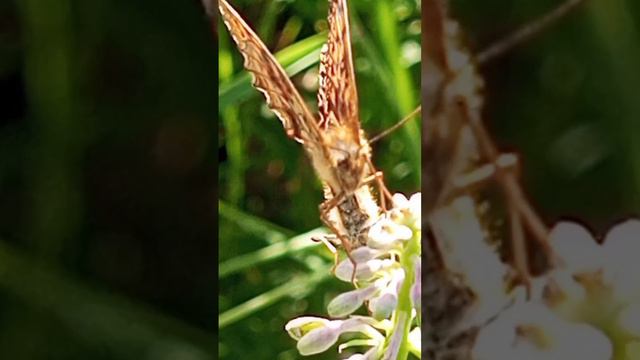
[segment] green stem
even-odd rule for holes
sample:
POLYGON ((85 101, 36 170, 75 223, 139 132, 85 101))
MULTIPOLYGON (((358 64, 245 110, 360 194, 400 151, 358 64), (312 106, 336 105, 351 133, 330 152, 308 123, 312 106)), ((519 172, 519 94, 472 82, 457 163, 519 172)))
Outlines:
POLYGON ((410 240, 400 258, 400 263, 405 274, 405 278, 402 284, 398 297, 398 305, 394 319, 394 327, 395 331, 402 331, 402 343, 399 350, 397 359, 407 359, 409 351, 409 335, 411 328, 411 316, 413 308, 411 293, 411 289, 415 281, 415 271, 416 261, 420 260, 421 249, 420 245, 421 231, 414 229, 413 236, 410 240))

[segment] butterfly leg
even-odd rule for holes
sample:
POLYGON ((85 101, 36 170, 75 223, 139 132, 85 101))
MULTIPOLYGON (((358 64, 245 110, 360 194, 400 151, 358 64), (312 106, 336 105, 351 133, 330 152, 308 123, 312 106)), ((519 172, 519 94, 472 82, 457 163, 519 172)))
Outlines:
MULTIPOLYGON (((518 166, 512 167, 511 171, 497 166, 494 178, 501 186, 505 194, 514 204, 520 215, 524 221, 523 224, 533 234, 533 238, 541 247, 550 260, 555 261, 556 256, 548 241, 548 231, 547 227, 532 206, 516 178, 518 166)), ((485 129, 480 122, 471 119, 468 122, 472 130, 477 137, 479 141, 482 154, 493 164, 497 164, 500 156, 496 147, 485 129)))
POLYGON ((508 208, 510 220, 510 228, 513 248, 512 250, 513 266, 517 274, 519 275, 516 279, 515 283, 520 283, 525 286, 527 299, 529 299, 531 295, 531 273, 530 273, 524 232, 524 228, 522 222, 522 217, 517 208, 517 205, 512 200, 508 200, 508 208))
POLYGON ((520 279, 527 288, 527 293, 530 293, 530 276, 526 253, 526 241, 523 231, 524 226, 532 233, 534 239, 540 246, 553 267, 556 256, 548 241, 548 229, 528 200, 516 178, 516 171, 509 171, 499 166, 500 154, 498 150, 479 117, 479 113, 471 110, 464 98, 460 98, 456 103, 467 124, 477 140, 480 154, 494 166, 496 170, 493 177, 500 186, 507 199, 509 205, 512 234, 512 242, 514 254, 514 268, 519 274, 520 279))
POLYGON ((312 241, 319 242, 323 243, 332 254, 334 258, 334 263, 331 269, 331 273, 334 273, 338 263, 339 258, 338 257, 339 255, 335 245, 335 240, 338 240, 337 236, 328 234, 324 236, 315 237, 311 238, 312 241), (334 241, 330 240, 333 239, 334 241))
POLYGON ((385 213, 388 209, 386 203, 387 199, 392 202, 392 196, 384 183, 383 178, 383 172, 376 170, 371 160, 372 159, 368 159, 368 165, 373 174, 362 180, 362 185, 365 185, 375 181, 377 185, 379 193, 380 199, 380 205, 385 213))
POLYGON ((507 154, 500 154, 495 162, 483 165, 468 173, 454 177, 452 181, 455 188, 459 190, 467 190, 477 186, 481 186, 486 182, 494 179, 498 171, 508 171, 514 173, 518 173, 518 160, 515 154, 505 153, 507 154))
MULTIPOLYGON (((518 204, 511 198, 507 198, 510 224, 509 224, 512 242, 512 256, 513 266, 518 275, 515 282, 525 286, 527 293, 528 298, 531 292, 531 274, 529 268, 524 230, 522 219, 522 215, 518 209, 518 204)), ((468 189, 468 188, 480 185, 487 181, 496 177, 497 172, 501 171, 508 172, 513 176, 519 173, 519 164, 515 155, 511 154, 500 154, 493 163, 486 164, 471 172, 462 176, 458 177, 454 180, 456 187, 468 189)))
MULTIPOLYGON (((319 206, 320 212, 320 220, 339 238, 347 256, 353 266, 353 271, 351 277, 351 281, 354 286, 357 286, 355 279, 357 263, 351 254, 352 248, 351 243, 347 237, 338 230, 328 215, 345 197, 344 193, 340 193, 340 194, 324 202, 319 206)), ((335 263, 332 271, 334 271, 338 261, 337 252, 335 252, 335 263)))

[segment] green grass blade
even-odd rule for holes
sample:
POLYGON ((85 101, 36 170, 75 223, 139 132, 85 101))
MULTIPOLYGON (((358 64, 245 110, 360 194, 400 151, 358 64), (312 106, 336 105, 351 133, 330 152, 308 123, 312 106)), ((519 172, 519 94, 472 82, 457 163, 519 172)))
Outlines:
MULTIPOLYGON (((400 48, 401 40, 398 34, 397 27, 398 26, 394 16, 388 15, 394 13, 391 2, 387 0, 375 1, 375 20, 377 25, 377 29, 376 33, 382 46, 385 58, 393 75, 393 88, 396 95, 395 103, 398 109, 398 118, 399 120, 417 107, 416 95, 409 70, 402 63, 402 54, 400 48)), ((417 121, 410 121, 403 128, 403 132, 411 150, 407 152, 411 157, 412 169, 420 169, 421 140, 420 137, 421 132, 417 121)), ((420 176, 420 171, 413 171, 414 183, 419 184, 420 176)))
POLYGON ((292 230, 286 229, 255 216, 245 213, 231 205, 219 199, 218 206, 219 217, 237 225, 244 231, 264 239, 271 244, 283 241, 296 235, 292 230))
POLYGON ((232 274, 252 266, 255 266, 276 260, 288 256, 294 257, 295 254, 305 251, 305 250, 319 246, 322 243, 312 241, 311 238, 328 234, 324 229, 318 228, 306 233, 299 235, 284 242, 275 243, 254 252, 235 257, 219 264, 219 278, 221 279, 232 274))
POLYGON ((285 283, 245 302, 219 315, 219 329, 222 329, 249 316, 254 313, 263 309, 273 304, 282 299, 293 295, 303 297, 317 287, 318 284, 331 277, 330 266, 315 267, 315 272, 308 276, 304 276, 296 277, 285 283))
MULTIPOLYGON (((248 164, 245 156, 243 135, 241 122, 239 118, 239 112, 237 107, 231 106, 222 109, 222 120, 225 130, 225 146, 228 156, 228 176, 226 196, 229 202, 235 205, 239 205, 244 196, 245 190, 245 183, 244 174, 248 164)), ((229 39, 226 37, 221 37, 220 42, 219 55, 219 77, 221 82, 228 81, 232 76, 234 71, 232 57, 229 48, 229 39)))

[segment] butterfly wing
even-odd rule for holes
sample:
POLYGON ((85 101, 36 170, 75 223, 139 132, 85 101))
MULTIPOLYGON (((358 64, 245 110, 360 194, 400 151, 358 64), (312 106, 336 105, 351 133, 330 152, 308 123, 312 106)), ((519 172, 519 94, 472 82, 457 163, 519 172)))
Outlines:
POLYGON ((327 44, 323 48, 320 61, 318 103, 320 122, 320 127, 326 129, 339 125, 346 125, 358 142, 360 129, 358 110, 358 99, 354 67, 352 59, 348 7, 346 0, 330 0, 328 21, 329 25, 329 32, 327 44))
POLYGON ((255 33, 231 6, 224 0, 218 0, 218 6, 224 22, 243 57, 245 69, 251 73, 253 78, 253 86, 265 95, 268 107, 275 113, 282 123, 288 136, 302 143, 313 141, 319 136, 316 121, 303 99, 292 83, 285 71, 255 33))

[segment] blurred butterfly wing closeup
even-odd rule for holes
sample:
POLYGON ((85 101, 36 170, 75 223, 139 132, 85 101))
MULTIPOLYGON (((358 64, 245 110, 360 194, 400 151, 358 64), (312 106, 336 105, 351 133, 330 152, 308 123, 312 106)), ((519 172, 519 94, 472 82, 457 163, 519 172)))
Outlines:
POLYGON ((229 4, 224 0, 218 0, 218 6, 224 22, 243 57, 245 69, 251 73, 253 78, 253 86, 261 92, 265 97, 268 107, 275 113, 282 123, 288 136, 302 143, 317 140, 318 136, 318 130, 315 119, 301 96, 282 67, 255 33, 229 4))

